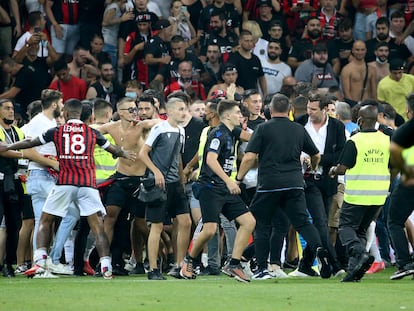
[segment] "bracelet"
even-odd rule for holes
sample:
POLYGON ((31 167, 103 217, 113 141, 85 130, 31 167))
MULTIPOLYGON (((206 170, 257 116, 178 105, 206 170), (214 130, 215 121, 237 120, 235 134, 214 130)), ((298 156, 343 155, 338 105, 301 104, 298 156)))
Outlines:
POLYGON ((239 182, 242 182, 243 180, 244 179, 239 179, 236 174, 235 180, 239 182))

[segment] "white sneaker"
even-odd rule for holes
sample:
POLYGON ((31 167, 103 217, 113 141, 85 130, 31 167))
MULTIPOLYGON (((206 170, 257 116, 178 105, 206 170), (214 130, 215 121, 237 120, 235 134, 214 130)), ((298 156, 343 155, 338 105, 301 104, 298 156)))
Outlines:
POLYGON ((48 269, 51 272, 56 274, 69 275, 73 275, 73 270, 69 269, 71 268, 67 266, 60 263, 56 264, 53 263, 50 258, 47 258, 46 265, 48 269))
POLYGON ((53 274, 48 270, 43 270, 45 271, 37 273, 32 277, 35 278, 46 278, 48 279, 59 278, 59 277, 53 274))
POLYGON ((267 269, 259 269, 253 274, 252 279, 255 280, 265 280, 274 278, 270 275, 270 274, 267 269))
POLYGON ((310 277, 309 275, 299 271, 298 269, 297 269, 293 271, 288 274, 288 276, 295 277, 310 277))
POLYGON ((270 269, 268 270, 270 275, 273 277, 278 278, 288 278, 288 275, 279 267, 277 268, 273 268, 272 270, 270 269))

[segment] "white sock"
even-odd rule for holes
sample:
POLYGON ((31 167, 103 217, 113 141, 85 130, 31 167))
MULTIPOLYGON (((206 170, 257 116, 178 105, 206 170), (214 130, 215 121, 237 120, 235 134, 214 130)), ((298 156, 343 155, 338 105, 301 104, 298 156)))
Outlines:
POLYGON ((34 253, 33 260, 34 258, 34 263, 42 267, 45 267, 46 265, 47 253, 45 249, 41 248, 42 249, 36 249, 34 253))
POLYGON ((376 223, 373 220, 367 230, 366 237, 367 238, 366 249, 367 253, 370 250, 371 246, 374 242, 376 237, 375 232, 376 223))
POLYGON ((382 262, 382 260, 379 250, 378 246, 375 240, 374 239, 374 243, 372 243, 370 251, 371 255, 374 256, 375 262, 382 262))
POLYGON ((112 271, 111 258, 109 256, 105 256, 100 258, 101 270, 102 274, 105 271, 112 271), (108 269, 103 269, 106 268, 108 269))

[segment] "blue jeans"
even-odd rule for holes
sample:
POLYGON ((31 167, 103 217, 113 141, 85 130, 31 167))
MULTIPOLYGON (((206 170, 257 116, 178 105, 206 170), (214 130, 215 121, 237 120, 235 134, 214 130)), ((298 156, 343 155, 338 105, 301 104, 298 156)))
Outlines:
POLYGON ((111 62, 114 70, 116 73, 117 65, 117 57, 118 51, 117 47, 106 43, 104 43, 103 52, 107 52, 110 56, 111 58, 111 62))
POLYGON ((39 227, 40 217, 42 212, 43 206, 52 188, 55 184, 55 180, 46 170, 36 169, 34 170, 30 170, 29 176, 27 182, 27 192, 31 197, 35 219, 35 225, 33 237, 33 250, 37 250, 36 241, 37 234, 39 227))
POLYGON ((62 218, 62 220, 59 226, 57 231, 52 249, 50 253, 50 256, 54 264, 58 264, 60 262, 60 258, 66 241, 70 235, 77 222, 80 218, 80 212, 78 208, 72 203, 70 207, 68 208, 66 216, 62 218))
POLYGON ((366 15, 362 13, 358 12, 356 12, 355 17, 354 28, 353 32, 353 36, 355 40, 360 40, 365 41, 366 39, 366 15))

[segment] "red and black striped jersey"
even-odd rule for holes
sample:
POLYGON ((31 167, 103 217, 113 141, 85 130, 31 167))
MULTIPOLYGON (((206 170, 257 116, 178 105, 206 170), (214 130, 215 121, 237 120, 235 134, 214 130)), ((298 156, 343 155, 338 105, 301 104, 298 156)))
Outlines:
POLYGON ((62 126, 50 129, 43 134, 40 138, 41 143, 44 144, 53 141, 56 147, 59 166, 59 174, 57 182, 58 185, 70 185, 84 187, 92 187, 96 188, 96 178, 94 158, 94 150, 96 143, 105 150, 110 144, 107 140, 101 133, 85 124, 79 120, 70 120, 62 126))
POLYGON ((56 20, 59 24, 65 24, 74 25, 78 24, 79 14, 79 0, 57 0, 53 2, 52 9, 53 14, 56 20))

